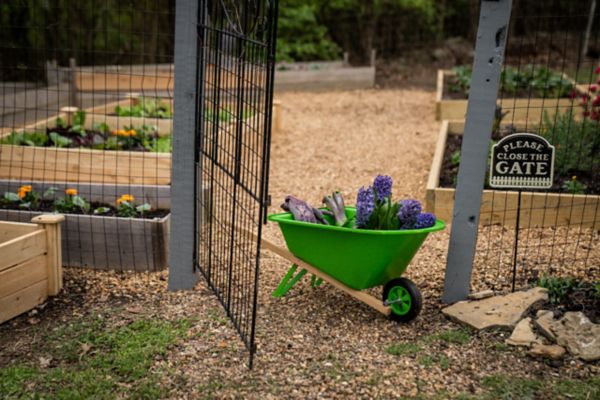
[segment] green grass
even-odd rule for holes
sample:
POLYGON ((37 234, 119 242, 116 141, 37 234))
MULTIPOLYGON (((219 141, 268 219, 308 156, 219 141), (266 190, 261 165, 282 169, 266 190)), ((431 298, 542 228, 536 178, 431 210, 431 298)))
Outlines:
POLYGON ((434 334, 425 336, 421 338, 422 341, 429 344, 438 341, 442 341, 451 344, 456 344, 460 345, 467 344, 471 338, 471 334, 469 330, 465 328, 460 328, 456 329, 452 329, 444 331, 434 334))
POLYGON ((189 327, 189 323, 185 320, 174 322, 150 319, 142 319, 125 326, 106 329, 100 318, 93 318, 68 325, 49 335, 42 342, 45 349, 57 367, 41 368, 35 363, 23 363, 0 369, 0 392, 8 398, 17 398, 96 399, 110 399, 120 397, 153 399, 164 397, 164 389, 159 386, 159 375, 151 370, 155 360, 166 353, 169 347, 182 337, 189 327))
POLYGON ((386 350, 387 353, 392 355, 399 356, 412 355, 417 353, 421 351, 422 349, 418 344, 414 343, 397 343, 389 346, 386 350))
POLYGON ((539 379, 529 378, 514 377, 502 375, 493 375, 483 378, 481 383, 485 390, 482 396, 477 397, 485 400, 500 399, 549 399, 596 399, 600 398, 600 378, 596 377, 585 380, 580 380, 562 379, 554 381, 543 381, 539 379))

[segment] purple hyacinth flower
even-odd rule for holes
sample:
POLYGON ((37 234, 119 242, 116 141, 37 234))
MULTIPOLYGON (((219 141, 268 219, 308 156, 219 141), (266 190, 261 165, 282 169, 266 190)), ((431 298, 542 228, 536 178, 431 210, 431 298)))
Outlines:
POLYGON ((358 192, 356 206, 356 226, 360 228, 367 228, 371 215, 375 208, 375 202, 374 195, 372 187, 369 186, 368 188, 361 187, 358 192))
POLYGON ((421 212, 422 208, 420 202, 416 200, 402 200, 400 203, 400 208, 397 215, 399 220, 401 229, 412 229, 417 221, 417 218, 421 212))
POLYGON ((375 179, 373 185, 378 201, 382 201, 386 198, 391 197, 392 193, 392 186, 393 182, 391 177, 386 175, 378 175, 375 179))
POLYGON ((435 225, 436 221, 436 217, 431 213, 422 213, 417 216, 417 217, 415 225, 415 229, 422 229, 431 227, 435 225))

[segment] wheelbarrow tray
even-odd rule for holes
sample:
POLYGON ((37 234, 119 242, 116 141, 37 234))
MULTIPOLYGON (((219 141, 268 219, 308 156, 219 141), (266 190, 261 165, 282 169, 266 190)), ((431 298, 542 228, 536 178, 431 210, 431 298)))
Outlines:
MULTIPOLYGON (((278 223, 290 252, 295 256, 349 287, 356 290, 361 290, 381 285, 402 275, 429 233, 444 229, 445 225, 443 221, 438 220, 434 226, 426 229, 402 230, 366 230, 303 222, 294 220, 291 213, 271 214, 267 219, 278 223)), ((354 218, 355 209, 347 206, 346 213, 349 218, 354 218)))

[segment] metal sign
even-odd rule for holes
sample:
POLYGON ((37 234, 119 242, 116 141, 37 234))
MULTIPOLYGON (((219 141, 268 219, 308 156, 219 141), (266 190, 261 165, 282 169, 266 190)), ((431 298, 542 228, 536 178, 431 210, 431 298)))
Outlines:
POLYGON ((494 188, 537 189, 546 189, 551 187, 553 183, 555 149, 545 138, 531 133, 517 133, 505 137, 492 147, 489 185, 494 188))

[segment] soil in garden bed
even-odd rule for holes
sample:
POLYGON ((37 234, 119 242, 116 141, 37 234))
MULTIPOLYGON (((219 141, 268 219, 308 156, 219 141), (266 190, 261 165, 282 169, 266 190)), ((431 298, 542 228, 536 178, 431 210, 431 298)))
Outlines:
MULTIPOLYGON (((459 165, 456 161, 457 151, 460 151, 462 143, 463 135, 449 134, 447 138, 439 184, 443 188, 455 188, 458 173, 459 165)), ((600 171, 595 171, 593 174, 588 171, 574 171, 566 176, 562 176, 555 171, 553 187, 547 190, 554 193, 565 193, 563 188, 566 182, 570 181, 573 175, 577 176, 577 181, 586 186, 585 194, 600 194, 600 171)), ((510 127, 506 127, 497 132, 492 135, 492 140, 497 141, 507 135, 516 132, 510 127)), ((486 173, 486 189, 491 189, 487 184, 487 178, 490 173, 486 173)), ((497 191, 503 189, 493 189, 497 191)))
POLYGON ((529 315, 534 318, 538 310, 548 310, 553 311, 555 318, 559 318, 567 312, 581 312, 589 318, 593 323, 600 324, 600 297, 596 294, 596 290, 591 283, 584 282, 576 289, 567 295, 563 301, 558 304, 554 304, 548 301, 537 304, 530 310, 529 315))
MULTIPOLYGON (((70 139, 72 143, 63 147, 72 148, 86 148, 104 150, 114 150, 111 148, 107 148, 106 144, 112 136, 110 133, 105 133, 94 130, 85 130, 85 134, 81 134, 72 130, 72 127, 56 127, 52 128, 47 128, 46 133, 49 138, 51 133, 57 133, 61 136, 70 139)), ((133 140, 131 145, 127 147, 126 151, 149 152, 149 150, 140 142, 133 140)), ((54 143, 50 140, 48 140, 44 147, 55 147, 54 143)), ((159 135, 155 135, 154 138, 157 139, 159 135)))
MULTIPOLYGON (((37 208, 34 209, 22 208, 15 204, 7 203, 0 203, 0 209, 11 210, 41 212, 52 213, 56 212, 52 200, 42 200, 37 208)), ((82 210, 77 208, 67 213, 67 214, 86 215, 94 215, 92 210, 102 207, 107 207, 110 209, 105 213, 96 215, 98 216, 107 217, 118 217, 117 212, 115 208, 102 203, 92 202, 90 205, 91 212, 89 214, 85 214, 82 210)), ((168 215, 170 210, 157 209, 144 212, 141 216, 132 218, 139 219, 147 219, 162 218, 168 215)))

